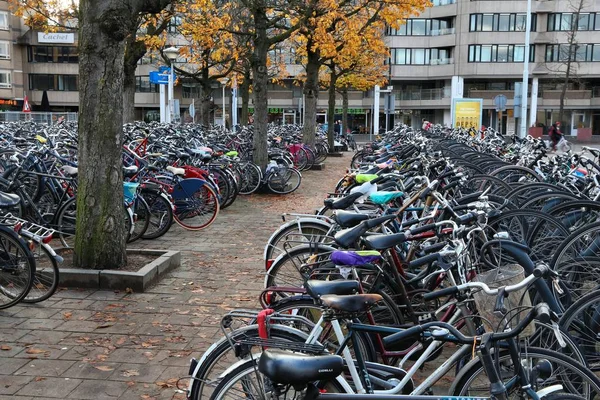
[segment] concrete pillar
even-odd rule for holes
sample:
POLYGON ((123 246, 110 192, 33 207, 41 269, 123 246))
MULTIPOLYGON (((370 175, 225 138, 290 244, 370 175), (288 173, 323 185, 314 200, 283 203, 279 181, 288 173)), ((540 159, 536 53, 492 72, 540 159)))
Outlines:
POLYGON ((535 77, 532 80, 531 103, 529 128, 535 125, 537 121, 537 114, 538 94, 539 82, 539 78, 535 77))
POLYGON ((453 76, 451 82, 451 115, 450 119, 451 119, 450 125, 453 126, 454 120, 454 99, 460 99, 464 97, 464 78, 457 76, 453 76))

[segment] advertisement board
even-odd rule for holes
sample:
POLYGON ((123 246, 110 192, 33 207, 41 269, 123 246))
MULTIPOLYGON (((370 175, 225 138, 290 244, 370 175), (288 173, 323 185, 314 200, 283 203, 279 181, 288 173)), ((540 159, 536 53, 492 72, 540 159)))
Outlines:
POLYGON ((454 99, 453 110, 454 114, 452 119, 454 127, 471 128, 480 129, 482 125, 482 113, 483 99, 475 99, 463 98, 461 99, 454 99))

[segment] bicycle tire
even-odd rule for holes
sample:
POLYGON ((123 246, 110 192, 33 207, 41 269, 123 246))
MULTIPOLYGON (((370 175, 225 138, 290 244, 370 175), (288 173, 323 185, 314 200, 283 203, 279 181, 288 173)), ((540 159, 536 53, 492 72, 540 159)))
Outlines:
POLYGON ((134 219, 132 232, 127 239, 127 243, 133 242, 139 239, 144 235, 148 228, 150 221, 151 211, 149 206, 143 197, 138 193, 134 202, 134 209, 131 211, 135 210, 134 215, 134 219))
POLYGON ((526 183, 514 188, 513 190, 506 195, 506 198, 511 200, 515 204, 519 205, 526 201, 534 195, 547 191, 555 191, 561 189, 565 189, 558 186, 551 184, 543 182, 534 182, 530 183, 526 183))
POLYGON ((191 195, 194 198, 202 198, 202 203, 197 208, 203 207, 203 209, 199 209, 192 212, 195 215, 190 215, 189 212, 179 211, 178 213, 177 200, 175 202, 176 208, 174 216, 174 220, 182 227, 187 230, 191 230, 195 231, 204 229, 210 226, 215 221, 220 210, 220 206, 216 192, 208 185, 204 184, 191 195), (196 217, 196 216, 206 215, 209 219, 199 221, 199 223, 191 223, 190 218, 196 217))
MULTIPOLYGON (((304 236, 304 231, 307 230, 312 237, 306 239, 310 242, 314 242, 312 235, 314 235, 319 232, 324 236, 329 232, 329 228, 322 224, 312 221, 301 221, 301 220, 296 223, 292 224, 281 230, 269 239, 265 247, 264 256, 265 262, 276 259, 284 250, 279 248, 277 245, 283 239, 294 233, 304 236), (315 230, 311 234, 310 230, 315 230)), ((289 238, 292 240, 296 239, 297 235, 289 238)))
POLYGON ((150 221, 147 231, 142 235, 142 239, 155 239, 164 235, 169 231, 174 221, 173 212, 173 204, 159 192, 144 191, 142 188, 142 194, 150 207, 151 216, 150 217, 150 221))
MULTIPOLYGON (((526 359, 530 359, 545 360, 559 364, 564 368, 571 369, 578 376, 584 379, 597 396, 600 394, 600 380, 589 369, 577 363, 571 358, 555 351, 540 348, 528 347, 520 352, 525 355, 526 359)), ((478 396, 467 390, 469 384, 475 380, 480 374, 484 375, 483 381, 488 383, 485 389, 489 395, 489 381, 485 375, 482 363, 479 359, 475 359, 462 368, 450 389, 449 394, 455 396, 463 396, 468 395, 478 397, 478 396)), ((497 366, 501 361, 504 368, 510 367, 512 362, 507 352, 503 351, 498 358, 497 366)), ((563 380, 563 390, 565 385, 571 390, 578 390, 573 386, 577 383, 573 378, 573 374, 567 379, 563 380)), ((586 396, 583 398, 592 398, 595 396, 586 396)), ((557 368, 553 368, 553 372, 556 372, 557 368)), ((570 393, 572 394, 581 395, 578 393, 570 393)), ((588 390, 582 387, 581 390, 588 390)))
POLYGON ((559 204, 547 211, 549 214, 556 218, 571 231, 574 231, 582 227, 600 220, 600 203, 590 200, 578 200, 559 204))
POLYGON ((289 194, 297 190, 300 186, 302 181, 302 177, 299 171, 294 168, 285 167, 280 165, 277 170, 270 173, 267 178, 267 186, 273 193, 280 194, 289 194))
POLYGON ((521 182, 521 178, 526 178, 530 181, 539 182, 543 181, 542 177, 536 172, 526 167, 513 165, 509 165, 497 169, 497 170, 490 172, 489 175, 495 176, 503 180, 509 184, 515 182, 521 182), (518 177, 515 181, 513 177, 514 176, 518 177))
MULTIPOLYGON (((227 368, 217 369, 217 364, 226 357, 233 355, 233 350, 229 341, 226 337, 223 337, 210 346, 198 361, 198 365, 192 374, 193 382, 191 387, 189 399, 198 400, 206 399, 212 393, 210 386, 214 388, 216 380, 227 368)), ((297 342, 305 342, 308 336, 303 332, 294 330, 293 328, 283 326, 273 323, 270 327, 269 334, 271 338, 297 342)), ((237 330, 230 334, 231 338, 238 341, 242 338, 256 338, 260 337, 257 325, 250 325, 237 330)), ((225 361, 227 366, 231 365, 230 361, 225 361)))
POLYGON ((244 195, 248 195, 253 193, 258 190, 262 183, 262 172, 260 168, 254 164, 250 162, 245 162, 243 167, 244 175, 244 183, 240 187, 240 194, 244 195))
POLYGON ((35 275, 35 258, 25 241, 14 232, 11 228, 4 226, 0 226, 0 309, 5 309, 16 305, 26 297, 29 291, 35 275), (22 284, 16 286, 11 277, 17 277, 22 284), (12 255, 13 248, 15 252, 14 257, 12 255))
POLYGON ((296 246, 282 254, 273 262, 266 274, 264 287, 284 286, 302 288, 305 279, 299 271, 302 265, 313 255, 318 256, 312 262, 324 261, 329 259, 329 254, 337 249, 331 246, 319 244, 306 245, 296 246), (282 274, 282 269, 287 266, 287 262, 291 262, 290 271, 282 274), (320 254, 327 258, 319 260, 320 254), (291 270, 292 266, 296 270, 291 270))
POLYGON ((48 299, 56 292, 59 282, 59 268, 56 258, 43 246, 38 243, 36 246, 35 252, 33 252, 36 262, 36 269, 30 290, 27 295, 22 301, 25 303, 37 303, 48 299))

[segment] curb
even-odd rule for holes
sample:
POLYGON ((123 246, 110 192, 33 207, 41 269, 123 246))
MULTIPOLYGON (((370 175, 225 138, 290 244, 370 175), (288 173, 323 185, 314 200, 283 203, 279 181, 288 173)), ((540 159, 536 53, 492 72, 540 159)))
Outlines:
POLYGON ((130 254, 134 254, 157 255, 157 258, 136 272, 132 271, 98 270, 72 269, 60 269, 59 282, 59 286, 70 288, 87 288, 111 290, 123 290, 130 289, 138 293, 143 292, 149 287, 158 282, 165 274, 181 265, 181 255, 180 251, 151 250, 134 249, 126 251, 130 254))

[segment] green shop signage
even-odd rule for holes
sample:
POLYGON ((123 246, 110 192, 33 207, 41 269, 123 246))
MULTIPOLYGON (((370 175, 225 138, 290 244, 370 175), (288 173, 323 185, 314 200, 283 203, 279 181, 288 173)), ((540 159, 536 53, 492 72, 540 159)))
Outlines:
MULTIPOLYGON (((360 108, 349 108, 348 110, 348 114, 364 114, 365 112, 365 110, 360 108)), ((335 112, 337 114, 341 114, 343 113, 343 109, 336 109, 335 112)))

